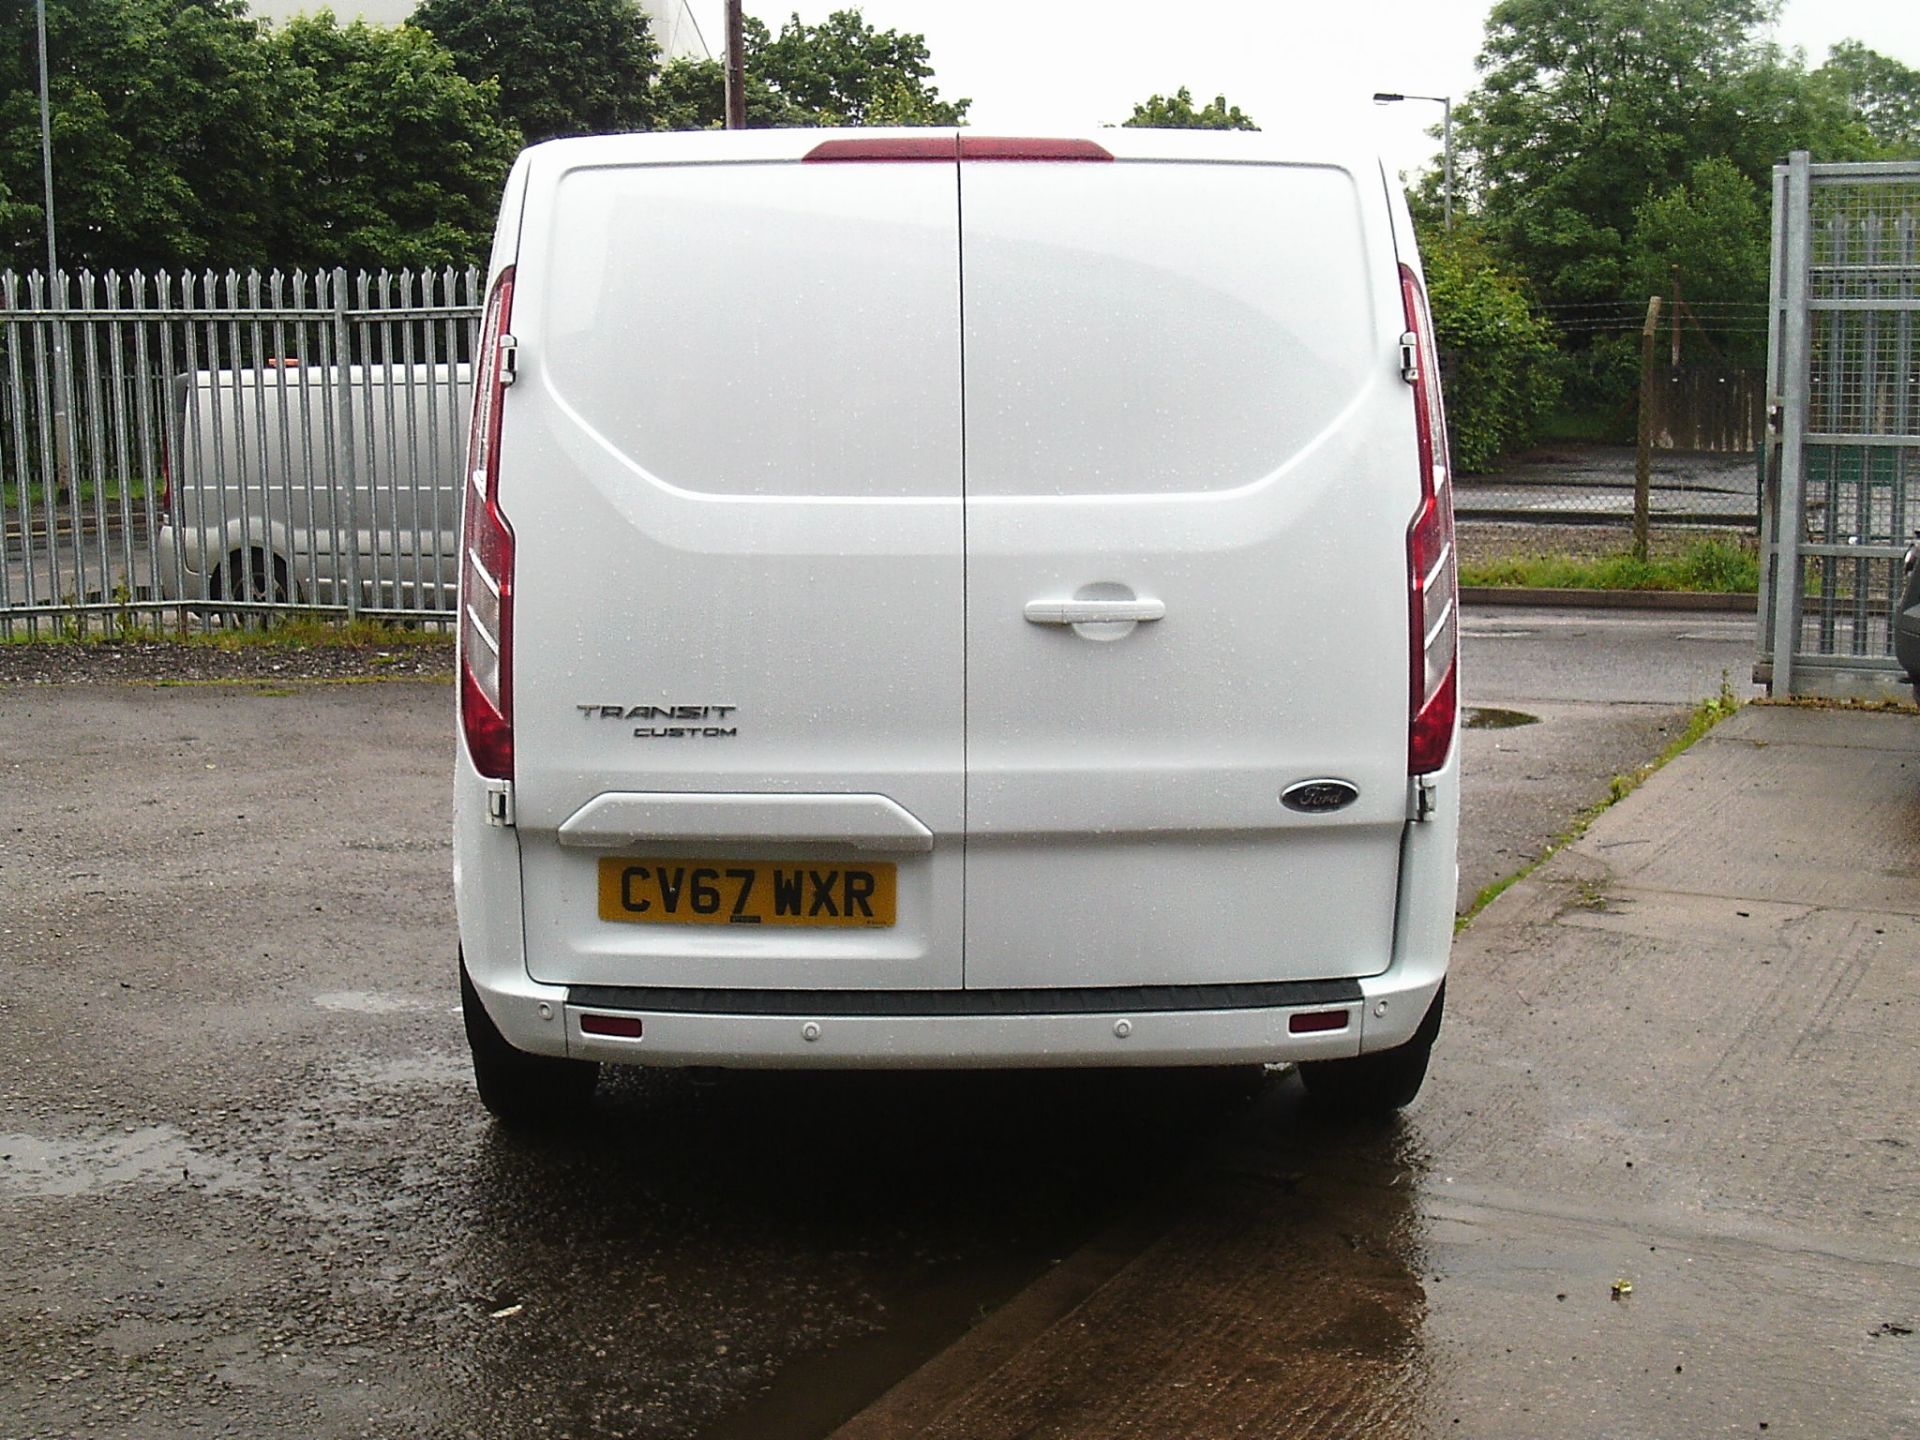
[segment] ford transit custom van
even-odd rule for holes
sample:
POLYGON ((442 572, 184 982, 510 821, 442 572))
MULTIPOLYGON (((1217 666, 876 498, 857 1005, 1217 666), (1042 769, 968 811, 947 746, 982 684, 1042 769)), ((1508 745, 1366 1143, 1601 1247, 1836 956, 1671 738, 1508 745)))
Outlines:
POLYGON ((1079 138, 1002 138, 961 131, 764 131, 568 139, 529 148, 511 171, 492 256, 466 470, 461 552, 455 862, 463 1003, 481 1099, 507 1121, 548 1120, 586 1103, 601 1064, 808 1067, 1177 1066, 1296 1062, 1316 1100, 1379 1111, 1413 1098, 1439 1025, 1454 913, 1458 795, 1456 597, 1451 492, 1433 335, 1412 228, 1397 186, 1374 154, 1280 136, 1119 129, 1079 138))

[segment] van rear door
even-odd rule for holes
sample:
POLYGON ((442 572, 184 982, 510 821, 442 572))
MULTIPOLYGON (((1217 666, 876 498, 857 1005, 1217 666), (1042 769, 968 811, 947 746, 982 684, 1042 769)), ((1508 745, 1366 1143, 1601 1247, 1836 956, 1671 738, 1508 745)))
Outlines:
POLYGON ((961 162, 967 541, 967 986, 979 988, 1217 983, 1358 976, 1383 970, 1391 955, 1399 849, 1407 812, 1408 620, 1406 530, 1419 496, 1412 403, 1398 366, 1397 275, 1379 169, 1253 161, 1251 145, 1119 131, 1101 138, 1120 158, 961 162), (1358 797, 1337 811, 1301 814, 1281 802, 1288 787, 1313 779, 1343 780, 1358 797))
POLYGON ((536 979, 596 985, 718 988, 958 988, 961 984, 964 639, 956 164, 800 164, 818 137, 771 133, 572 142, 533 155, 511 319, 520 373, 505 398, 500 497, 516 538, 514 656, 515 790, 530 968, 536 979), (893 885, 894 920, 880 925, 872 888, 893 885))

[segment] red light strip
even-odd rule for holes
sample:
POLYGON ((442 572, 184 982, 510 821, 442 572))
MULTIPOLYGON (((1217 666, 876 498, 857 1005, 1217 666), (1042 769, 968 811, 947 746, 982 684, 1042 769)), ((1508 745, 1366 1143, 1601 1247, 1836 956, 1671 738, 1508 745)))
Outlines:
POLYGON ((984 161, 1112 161, 1112 154, 1094 141, 1082 139, 934 135, 843 138, 820 142, 802 158, 809 162, 913 162, 963 160, 984 161))

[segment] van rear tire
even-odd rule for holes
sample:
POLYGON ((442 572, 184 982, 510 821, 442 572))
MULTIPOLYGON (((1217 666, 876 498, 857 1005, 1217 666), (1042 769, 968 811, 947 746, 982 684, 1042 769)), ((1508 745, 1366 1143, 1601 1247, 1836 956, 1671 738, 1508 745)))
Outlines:
MULTIPOLYGON (((292 598, 286 563, 278 556, 259 549, 244 552, 237 550, 231 553, 210 578, 209 599, 247 605, 284 605, 292 598)), ((242 613, 238 618, 244 621, 253 621, 265 618, 242 613)))
POLYGON ((1445 985, 1443 981, 1414 1037, 1408 1043, 1390 1050, 1335 1060, 1301 1062, 1298 1068, 1312 1103, 1327 1112, 1357 1118, 1389 1116, 1411 1103, 1422 1087, 1444 1011, 1445 985))
POLYGON ((476 1089, 483 1104, 503 1125, 517 1130, 532 1131, 560 1129, 579 1120, 590 1104, 600 1074, 596 1062, 532 1054, 513 1047, 500 1032, 482 1005, 462 959, 460 963, 461 1000, 465 1029, 470 1048, 476 1089))

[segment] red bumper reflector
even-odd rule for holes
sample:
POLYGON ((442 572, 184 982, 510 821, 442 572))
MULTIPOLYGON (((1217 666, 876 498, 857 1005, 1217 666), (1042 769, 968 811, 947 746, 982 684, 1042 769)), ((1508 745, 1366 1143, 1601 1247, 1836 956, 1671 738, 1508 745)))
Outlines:
POLYGON ((1345 1030, 1349 1023, 1349 1011, 1339 1010, 1297 1013, 1289 1017, 1289 1031, 1294 1034, 1308 1034, 1345 1030))
POLYGON ((582 1033, 632 1039, 642 1038, 643 1026, 641 1018, 636 1016, 617 1015, 584 1014, 579 1018, 582 1033))

